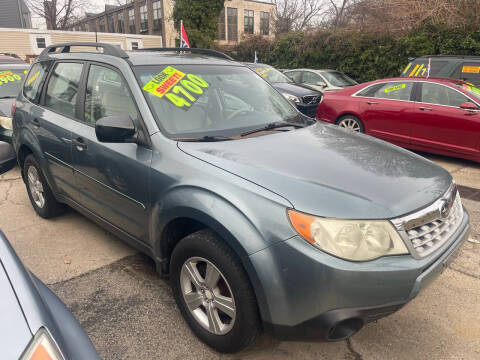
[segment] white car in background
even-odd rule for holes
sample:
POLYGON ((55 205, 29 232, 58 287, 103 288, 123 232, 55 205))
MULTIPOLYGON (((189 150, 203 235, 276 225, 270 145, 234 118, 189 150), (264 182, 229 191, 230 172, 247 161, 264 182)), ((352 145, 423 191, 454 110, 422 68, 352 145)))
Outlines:
POLYGON ((299 84, 306 85, 312 88, 320 91, 331 90, 338 90, 358 84, 357 82, 345 74, 336 70, 328 69, 322 69, 318 70, 310 69, 296 69, 292 70, 287 70, 283 73, 299 84))

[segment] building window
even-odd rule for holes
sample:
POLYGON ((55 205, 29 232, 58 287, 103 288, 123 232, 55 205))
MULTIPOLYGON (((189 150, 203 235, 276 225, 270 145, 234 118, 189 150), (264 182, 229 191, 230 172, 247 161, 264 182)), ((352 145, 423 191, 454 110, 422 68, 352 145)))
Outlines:
POLYGON ((132 9, 128 10, 129 31, 129 33, 134 34, 136 33, 135 20, 135 15, 133 7, 132 9))
POLYGON ((252 10, 244 10, 244 32, 246 33, 253 34, 254 30, 254 11, 252 10))
POLYGON ((89 22, 88 27, 90 32, 94 32, 98 31, 96 29, 96 24, 95 20, 93 20, 89 22))
POLYGON ((124 14, 125 13, 121 12, 117 14, 117 23, 118 33, 124 33, 125 29, 124 28, 124 14))
POLYGON ((263 35, 269 35, 269 12, 260 12, 260 33, 263 35))
POLYGON ((80 26, 80 31, 85 32, 86 30, 86 24, 84 23, 83 22, 80 26))
POLYGON ((225 8, 222 8, 222 9, 219 16, 218 23, 218 39, 221 40, 226 40, 226 33, 225 14, 225 8))
POLYGON ((113 33, 115 32, 115 29, 113 15, 109 15, 107 18, 108 26, 108 32, 113 33))
POLYGON ((38 49, 42 49, 46 48, 46 41, 44 37, 37 37, 36 40, 37 47, 38 49))
POLYGON ((238 23, 237 8, 227 8, 227 18, 228 36, 228 40, 231 41, 237 41, 238 39, 238 23))
POLYGON ((99 19, 99 32, 105 32, 105 18, 103 17, 99 19))
POLYGON ((162 2, 159 0, 153 2, 153 30, 157 32, 162 32, 162 2))
POLYGON ((133 50, 137 50, 139 49, 139 45, 138 42, 131 42, 132 51, 133 50))
POLYGON ((147 5, 145 4, 140 7, 140 31, 144 32, 147 31, 148 31, 148 16, 147 5))

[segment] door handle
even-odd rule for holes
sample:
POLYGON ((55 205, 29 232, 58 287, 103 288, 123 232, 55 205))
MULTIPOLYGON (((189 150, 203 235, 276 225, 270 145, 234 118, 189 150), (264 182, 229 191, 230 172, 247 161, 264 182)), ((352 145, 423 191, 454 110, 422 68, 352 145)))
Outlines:
POLYGON ((467 113, 466 111, 465 115, 475 115, 479 113, 479 110, 469 109, 467 109, 467 113))
POLYGON ((370 105, 377 105, 378 103, 379 102, 372 101, 368 101, 367 104, 370 105))
POLYGON ((41 126, 40 123, 40 122, 38 118, 34 118, 32 121, 32 125, 35 127, 37 127, 37 128, 41 126))
POLYGON ((72 143, 76 146, 79 151, 82 151, 87 148, 87 144, 84 142, 83 138, 79 137, 73 140, 72 139, 72 143))
POLYGON ((433 108, 423 107, 424 106, 418 108, 421 110, 424 111, 433 111, 433 108))

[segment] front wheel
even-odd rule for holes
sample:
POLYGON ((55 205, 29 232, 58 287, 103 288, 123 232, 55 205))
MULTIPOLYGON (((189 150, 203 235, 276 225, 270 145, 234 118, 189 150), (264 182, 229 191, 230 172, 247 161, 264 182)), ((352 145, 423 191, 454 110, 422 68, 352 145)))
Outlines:
POLYGON ((336 124, 340 127, 345 128, 351 130, 355 132, 364 132, 364 128, 363 124, 360 119, 353 115, 346 115, 337 120, 336 124))
POLYGON ((203 230, 185 237, 175 248, 172 255, 170 269, 172 289, 177 303, 184 318, 194 333, 203 341, 217 351, 229 353, 240 351, 254 342, 260 332, 260 321, 255 297, 248 278, 241 264, 232 250, 215 234, 208 230, 203 230))

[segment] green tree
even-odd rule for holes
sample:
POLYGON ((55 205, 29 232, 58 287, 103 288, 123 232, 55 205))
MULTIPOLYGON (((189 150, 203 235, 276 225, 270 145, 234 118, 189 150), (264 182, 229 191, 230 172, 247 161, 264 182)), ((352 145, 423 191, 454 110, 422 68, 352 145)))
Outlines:
POLYGON ((224 0, 176 0, 173 15, 173 16, 177 29, 182 19, 188 36, 191 47, 204 48, 210 48, 217 35, 217 27, 219 15, 224 6, 224 0))

